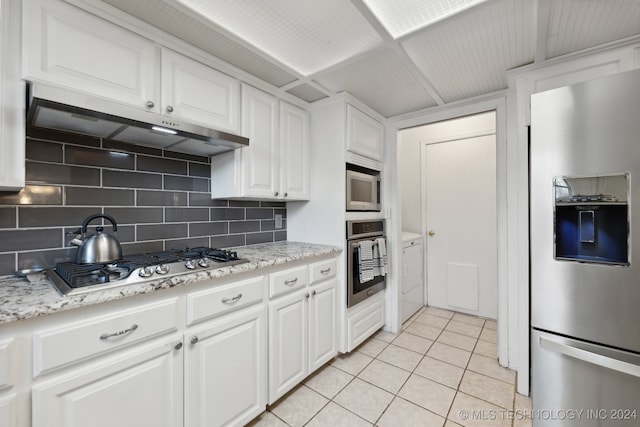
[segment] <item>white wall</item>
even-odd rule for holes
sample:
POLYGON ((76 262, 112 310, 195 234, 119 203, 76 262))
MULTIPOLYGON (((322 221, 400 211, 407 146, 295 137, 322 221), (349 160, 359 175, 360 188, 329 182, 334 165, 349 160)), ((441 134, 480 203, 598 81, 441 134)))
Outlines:
POLYGON ((474 115, 451 119, 435 123, 403 129, 398 132, 398 169, 399 191, 402 215, 402 230, 417 233, 424 233, 424 218, 422 213, 423 203, 422 182, 421 143, 435 143, 495 133, 496 120, 494 111, 474 115))
POLYGON ((399 198, 401 206, 402 220, 401 230, 416 233, 422 233, 421 216, 421 161, 420 146, 419 142, 421 138, 422 127, 414 128, 403 130, 398 135, 398 166, 399 198))

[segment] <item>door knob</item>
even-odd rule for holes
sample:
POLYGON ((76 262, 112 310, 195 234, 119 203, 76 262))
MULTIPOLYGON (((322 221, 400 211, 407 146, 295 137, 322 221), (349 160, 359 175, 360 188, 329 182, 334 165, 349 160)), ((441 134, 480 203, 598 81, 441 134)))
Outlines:
POLYGON ((429 230, 428 233, 429 236, 434 236, 436 234, 435 231, 431 230, 429 230))

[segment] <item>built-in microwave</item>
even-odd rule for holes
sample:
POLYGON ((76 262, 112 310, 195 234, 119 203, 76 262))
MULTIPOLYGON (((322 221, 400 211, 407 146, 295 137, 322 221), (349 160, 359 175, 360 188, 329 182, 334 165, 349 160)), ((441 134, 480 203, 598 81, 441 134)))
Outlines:
POLYGON ((347 165, 346 176, 346 211, 381 211, 380 190, 380 173, 377 171, 351 165, 347 165))

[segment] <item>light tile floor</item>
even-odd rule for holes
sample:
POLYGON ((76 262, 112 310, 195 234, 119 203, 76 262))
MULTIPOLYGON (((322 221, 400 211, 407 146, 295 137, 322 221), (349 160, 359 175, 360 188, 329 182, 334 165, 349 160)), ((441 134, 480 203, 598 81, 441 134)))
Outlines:
POLYGON ((477 427, 488 426, 531 427, 531 421, 525 417, 531 412, 531 400, 515 392, 516 373, 497 364, 496 322, 432 307, 425 307, 409 319, 397 335, 380 331, 352 352, 334 359, 277 402, 249 425, 256 427, 305 426, 322 427, 394 426, 477 427))

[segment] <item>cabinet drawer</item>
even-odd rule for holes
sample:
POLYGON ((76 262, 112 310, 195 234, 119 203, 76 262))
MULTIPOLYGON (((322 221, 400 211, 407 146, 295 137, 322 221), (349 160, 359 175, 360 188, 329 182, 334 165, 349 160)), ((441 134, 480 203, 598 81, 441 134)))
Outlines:
POLYGON ((313 284, 336 276, 337 268, 337 259, 333 259, 314 263, 309 265, 309 283, 313 284))
POLYGON ((270 277, 270 287, 269 285, 270 292, 269 296, 274 297, 278 295, 286 293, 292 290, 301 288, 307 285, 308 280, 307 275, 307 266, 302 266, 271 274, 270 277))
POLYGON ((103 316, 88 319, 80 325, 76 322, 52 329, 35 332, 33 336, 34 352, 34 377, 58 367, 117 349, 156 336, 177 330, 177 298, 155 303, 141 306, 103 316))
POLYGON ((263 299, 265 284, 265 276, 258 277, 237 282, 227 285, 192 293, 187 296, 187 319, 188 325, 220 315, 262 301, 263 299))
POLYGON ((380 292, 375 296, 370 298, 371 302, 367 303, 363 302, 364 306, 360 307, 356 306, 359 310, 352 310, 348 315, 347 325, 348 330, 347 345, 347 350, 349 353, 385 324, 384 305, 384 292, 380 292))

